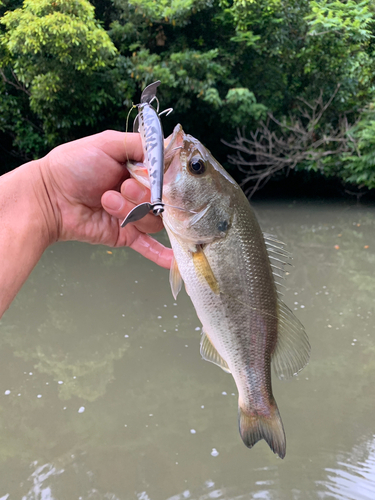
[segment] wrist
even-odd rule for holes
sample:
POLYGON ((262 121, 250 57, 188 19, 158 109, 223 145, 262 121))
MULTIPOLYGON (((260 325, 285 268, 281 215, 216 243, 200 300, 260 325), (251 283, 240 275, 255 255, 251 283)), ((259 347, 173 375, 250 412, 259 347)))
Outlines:
POLYGON ((56 230, 54 232, 53 211, 43 179, 39 162, 35 161, 24 165, 0 177, 0 276, 0 317, 7 308, 25 281, 47 247, 56 240, 56 230))
POLYGON ((41 247, 45 249, 51 244, 57 241, 57 227, 55 213, 53 208, 52 199, 44 176, 43 159, 29 162, 8 173, 1 177, 1 192, 6 193, 8 198, 7 207, 14 224, 30 229, 29 233, 36 236, 40 242, 41 247))
POLYGON ((46 173, 45 157, 41 159, 36 160, 24 165, 23 167, 28 170, 32 191, 32 196, 30 195, 30 201, 33 205, 33 209, 38 222, 38 228, 41 232, 42 241, 45 242, 46 247, 58 241, 58 226, 55 206, 53 202, 54 198, 54 193, 49 181, 49 177, 46 173))

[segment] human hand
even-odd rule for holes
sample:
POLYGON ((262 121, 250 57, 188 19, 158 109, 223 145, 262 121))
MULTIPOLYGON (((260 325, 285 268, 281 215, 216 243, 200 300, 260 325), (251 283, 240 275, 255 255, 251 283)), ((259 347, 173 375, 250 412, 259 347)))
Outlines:
POLYGON ((172 250, 165 247, 148 235, 162 229, 162 219, 149 214, 139 221, 124 228, 120 228, 121 221, 135 205, 150 200, 150 192, 133 179, 129 179, 129 173, 124 164, 128 160, 140 161, 144 158, 139 134, 106 131, 101 133, 58 146, 39 162, 40 170, 52 209, 53 217, 48 217, 49 231, 57 241, 76 240, 116 247, 129 246, 150 260, 166 268, 170 268, 172 257, 172 250), (121 194, 117 191, 121 188, 121 194))

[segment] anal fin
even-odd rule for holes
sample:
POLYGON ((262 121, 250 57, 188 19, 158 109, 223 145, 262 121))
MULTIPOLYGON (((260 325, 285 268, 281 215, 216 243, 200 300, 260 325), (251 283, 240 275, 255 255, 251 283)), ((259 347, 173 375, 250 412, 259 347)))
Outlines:
POLYGON ((231 374, 229 367, 227 363, 219 354, 209 338, 203 330, 200 345, 200 352, 202 356, 205 360, 215 364, 221 368, 227 373, 231 374))

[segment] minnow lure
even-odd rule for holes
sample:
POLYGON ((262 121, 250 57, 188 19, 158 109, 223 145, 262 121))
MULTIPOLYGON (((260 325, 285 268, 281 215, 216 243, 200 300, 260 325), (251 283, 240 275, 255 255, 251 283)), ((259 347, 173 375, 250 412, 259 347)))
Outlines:
POLYGON ((134 121, 133 128, 133 132, 140 132, 144 154, 144 163, 147 168, 150 181, 151 197, 151 201, 138 205, 131 210, 120 226, 125 227, 128 223, 135 222, 141 219, 151 211, 155 215, 160 215, 164 210, 164 205, 162 199, 164 168, 164 136, 159 116, 165 113, 167 115, 172 111, 172 107, 158 114, 159 104, 156 95, 156 91, 161 82, 157 81, 144 88, 141 97, 141 103, 137 105, 138 113, 134 121), (150 105, 155 99, 157 102, 157 109, 150 105))

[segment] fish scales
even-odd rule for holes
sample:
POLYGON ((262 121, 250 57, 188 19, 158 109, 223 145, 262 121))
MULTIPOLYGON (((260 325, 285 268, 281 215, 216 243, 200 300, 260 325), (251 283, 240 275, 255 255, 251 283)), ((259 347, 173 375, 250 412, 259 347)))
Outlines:
MULTIPOLYGON (((201 353, 203 358, 218 365, 233 376, 239 393, 238 417, 240 434, 246 446, 250 448, 260 439, 264 439, 275 453, 284 459, 286 448, 285 432, 272 391, 271 376, 271 359, 274 364, 277 376, 282 379, 292 376, 305 366, 309 357, 310 347, 304 328, 285 304, 279 301, 265 241, 254 213, 241 189, 201 143, 183 131, 179 124, 169 139, 169 143, 165 151, 165 171, 163 191, 165 206, 163 221, 171 242, 174 254, 170 280, 173 294, 177 296, 183 281, 202 324, 201 353)), ((148 181, 147 176, 136 166, 128 165, 132 175, 146 186, 148 181)), ((272 240, 277 249, 278 240, 272 240)))
MULTIPOLYGON (((172 243, 182 277, 187 285, 189 294, 206 333, 213 341, 220 356, 226 360, 239 389, 241 399, 247 408, 268 414, 269 400, 272 395, 269 362, 277 336, 277 296, 267 252, 260 229, 245 195, 235 207, 233 221, 225 238, 215 241, 203 249, 215 277, 219 284, 220 294, 216 296, 205 282, 197 280, 194 265, 189 254, 189 246, 179 242, 172 243), (244 376, 252 380, 251 384, 244 384, 244 376), (248 367, 245 375, 243 366, 248 367), (241 224, 244 219, 247 224, 241 224)), ((235 196, 240 193, 236 189, 235 196)))

